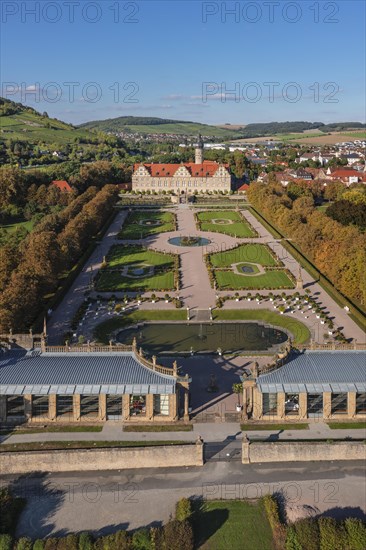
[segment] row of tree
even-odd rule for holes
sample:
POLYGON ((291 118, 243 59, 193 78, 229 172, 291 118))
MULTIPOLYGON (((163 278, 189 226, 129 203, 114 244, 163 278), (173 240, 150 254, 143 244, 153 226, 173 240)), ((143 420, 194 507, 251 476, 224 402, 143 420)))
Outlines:
POLYGON ((366 264, 366 237, 356 226, 345 226, 329 217, 322 212, 315 208, 313 195, 306 193, 297 197, 291 197, 288 192, 279 184, 271 184, 253 183, 247 193, 250 202, 270 221, 283 231, 286 236, 291 238, 324 275, 330 279, 338 290, 351 299, 365 303, 366 295, 366 283, 364 275, 364 268, 366 264))
POLYGON ((99 231, 110 215, 118 197, 118 191, 115 185, 107 185, 99 192, 94 188, 89 189, 84 194, 77 198, 66 208, 61 212, 47 216, 21 243, 17 252, 5 246, 0 251, 0 331, 7 331, 10 327, 16 330, 24 330, 30 327, 37 316, 45 305, 45 296, 55 291, 60 283, 59 278, 61 273, 67 272, 80 258, 90 242, 91 238, 99 231))

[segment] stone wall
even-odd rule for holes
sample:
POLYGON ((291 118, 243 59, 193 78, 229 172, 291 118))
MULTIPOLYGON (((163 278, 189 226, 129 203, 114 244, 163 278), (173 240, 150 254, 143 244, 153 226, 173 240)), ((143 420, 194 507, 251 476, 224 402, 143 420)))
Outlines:
POLYGON ((317 461, 342 460, 366 460, 366 446, 364 442, 341 441, 332 443, 320 442, 254 442, 250 443, 243 438, 242 451, 242 463, 246 464, 251 463, 317 461))
POLYGON ((125 448, 76 449, 52 451, 4 452, 0 453, 0 470, 2 474, 28 473, 37 471, 46 472, 57 472, 129 469, 169 467, 203 466, 203 443, 195 444, 125 448))

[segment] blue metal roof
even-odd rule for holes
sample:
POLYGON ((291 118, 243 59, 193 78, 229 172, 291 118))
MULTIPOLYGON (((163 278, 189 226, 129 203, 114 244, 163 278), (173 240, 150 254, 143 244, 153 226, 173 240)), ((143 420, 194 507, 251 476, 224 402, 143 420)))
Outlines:
POLYGON ((293 393, 315 393, 330 392, 334 393, 353 392, 366 392, 366 351, 318 351, 306 350, 293 358, 285 365, 267 374, 259 375, 257 379, 258 388, 263 393, 276 393, 280 392, 293 393))
POLYGON ((39 395, 56 394, 121 394, 125 393, 142 394, 152 393, 157 394, 170 394, 175 393, 176 379, 172 376, 161 374, 148 368, 141 364, 132 352, 100 353, 78 353, 74 352, 62 353, 42 353, 38 351, 10 351, 0 355, 0 394, 6 395, 27 394, 39 395))

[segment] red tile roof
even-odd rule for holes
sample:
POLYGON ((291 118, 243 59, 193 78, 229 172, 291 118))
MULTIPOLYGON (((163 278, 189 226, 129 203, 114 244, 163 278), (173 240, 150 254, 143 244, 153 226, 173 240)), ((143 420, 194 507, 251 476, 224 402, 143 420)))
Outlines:
POLYGON ((134 173, 140 166, 144 166, 148 170, 152 177, 172 177, 179 168, 183 166, 188 170, 191 176, 202 177, 212 177, 216 172, 220 166, 225 166, 223 167, 228 168, 228 164, 221 165, 213 161, 205 161, 201 164, 190 163, 170 164, 134 164, 134 173))
POLYGON ((52 186, 53 185, 60 189, 60 191, 65 192, 71 192, 72 190, 71 186, 69 185, 67 181, 63 180, 55 180, 53 181, 52 182, 52 186))
POLYGON ((362 173, 356 170, 348 169, 340 169, 331 173, 331 177, 334 178, 346 178, 356 176, 359 178, 362 178, 362 173))
POLYGON ((238 188, 238 191, 245 191, 250 188, 249 184, 243 184, 242 186, 238 188))

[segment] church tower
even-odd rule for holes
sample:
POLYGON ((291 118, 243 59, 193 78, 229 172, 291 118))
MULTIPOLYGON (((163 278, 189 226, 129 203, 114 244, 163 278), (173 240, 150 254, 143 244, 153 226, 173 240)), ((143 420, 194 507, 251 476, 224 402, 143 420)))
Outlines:
POLYGON ((197 146, 195 150, 195 164, 202 164, 203 162, 203 152, 204 146, 201 134, 199 134, 198 138, 198 142, 197 146))

